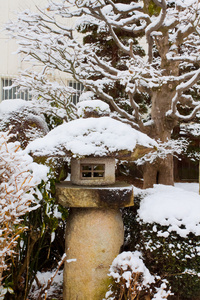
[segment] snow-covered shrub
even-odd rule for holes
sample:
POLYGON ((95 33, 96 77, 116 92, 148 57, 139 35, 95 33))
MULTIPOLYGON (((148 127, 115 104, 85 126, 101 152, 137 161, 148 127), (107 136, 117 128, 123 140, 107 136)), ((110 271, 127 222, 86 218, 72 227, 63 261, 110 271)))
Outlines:
POLYGON ((135 208, 124 209, 124 219, 126 231, 126 249, 133 251, 139 250, 142 254, 144 262, 146 266, 152 274, 156 274, 162 278, 164 278, 168 281, 174 296, 170 296, 170 299, 180 299, 187 300, 196 299, 200 294, 200 218, 199 214, 200 206, 200 196, 193 192, 188 192, 175 187, 158 185, 151 189, 146 190, 137 195, 137 191, 135 191, 135 208))
POLYGON ((16 87, 19 91, 23 91, 28 89, 33 101, 35 106, 39 108, 46 116, 50 123, 52 127, 56 126, 57 121, 62 123, 63 119, 67 122, 77 117, 76 108, 72 100, 72 96, 77 92, 74 88, 66 85, 62 82, 57 82, 54 80, 50 80, 52 73, 46 66, 44 71, 39 74, 32 69, 34 68, 25 71, 21 71, 21 74, 15 79, 12 87, 16 87))
MULTIPOLYGON (((80 101, 77 105, 77 113, 80 118, 95 117, 109 116, 110 114, 110 108, 108 104, 100 100, 83 100, 85 101, 80 101)), ((84 96, 91 92, 87 92, 83 94, 82 94, 80 98, 81 99, 83 99, 83 95, 84 96)))
MULTIPOLYGON (((57 107, 52 106, 49 102, 41 99, 29 101, 19 99, 13 100, 8 100, 0 102, 0 131, 10 131, 13 135, 10 141, 19 141, 23 149, 27 146, 29 142, 41 137, 45 136, 51 129, 63 123, 65 119, 65 110, 57 107), (59 110, 60 114, 57 114, 59 110)), ((71 119, 77 117, 72 113, 71 119)))
MULTIPOLYGON (((29 158, 32 168, 36 166, 30 175, 38 174, 34 179, 37 187, 32 196, 34 200, 40 206, 33 211, 31 210, 21 216, 20 227, 27 229, 19 231, 14 247, 15 255, 6 257, 6 263, 10 267, 4 270, 4 281, 3 279, 4 288, 3 293, 14 291, 14 296, 10 295, 5 295, 6 299, 10 299, 20 300, 26 298, 36 273, 44 266, 56 268, 56 261, 59 261, 64 251, 64 234, 65 220, 68 214, 68 210, 58 206, 55 202, 55 182, 63 179, 67 176, 68 166, 67 162, 62 158, 58 157, 37 159, 30 157, 25 150, 21 150, 20 146, 24 149, 29 142, 46 135, 48 131, 62 123, 64 118, 65 110, 58 107, 54 107, 47 101, 41 99, 33 101, 27 101, 19 99, 3 101, 0 105, 0 129, 7 138, 6 142, 9 146, 14 145, 19 148, 15 153, 23 153, 19 162, 23 163, 24 159, 29 158), (48 171, 48 175, 41 182, 41 169, 48 171), (5 134, 8 129, 11 134, 5 134), (33 159, 36 162, 32 163, 33 159), (37 167, 40 163, 40 168, 37 167)), ((32 178, 30 184, 34 183, 32 178)))
POLYGON ((106 294, 106 299, 115 300, 127 299, 128 300, 136 299, 140 299, 146 295, 150 297, 150 299, 158 300, 165 299, 171 294, 168 284, 167 280, 162 279, 158 276, 151 275, 144 263, 141 252, 137 251, 133 252, 124 252, 117 256, 114 260, 111 266, 109 275, 114 279, 114 284, 110 285, 110 290, 106 294))
MULTIPOLYGON (((52 107, 48 108, 49 103, 43 103, 39 105, 37 101, 27 101, 19 99, 13 100, 8 100, 0 102, 0 131, 7 131, 8 129, 11 134, 9 141, 18 141, 23 149, 32 141, 38 138, 45 136, 52 128, 57 126, 61 124, 63 120, 60 115, 60 118, 52 112, 52 107)), ((63 174, 67 169, 66 162, 61 158, 55 157, 48 161, 46 161, 43 157, 40 161, 38 158, 37 162, 50 166, 54 170, 55 178, 61 179, 65 178, 68 174, 63 174)))
POLYGON ((0 102, 0 131, 8 131, 13 134, 10 138, 11 142, 16 141, 20 142, 22 148, 25 148, 29 142, 37 138, 42 137, 47 134, 49 130, 45 118, 43 114, 45 110, 38 107, 31 101, 27 101, 19 99, 13 100, 8 100, 0 102))
POLYGON ((145 262, 152 272, 157 272, 161 276, 165 275, 168 280, 176 299, 178 298, 185 299, 193 299, 199 296, 200 292, 200 257, 199 253, 200 245, 200 236, 194 236, 196 235, 191 233, 185 238, 181 237, 174 231, 170 233, 168 237, 163 236, 159 236, 158 232, 161 232, 168 229, 168 227, 161 226, 158 224, 141 224, 140 228, 142 232, 138 246, 141 250, 145 257, 145 262), (155 228, 159 231, 155 233, 155 228))
POLYGON ((0 298, 8 291, 3 289, 2 285, 3 277, 3 272, 9 267, 7 258, 15 256, 15 248, 17 244, 17 241, 23 231, 27 229, 23 224, 22 219, 25 214, 38 208, 38 204, 34 196, 36 193, 40 198, 40 192, 35 188, 42 180, 46 179, 47 168, 34 163, 31 157, 22 150, 18 142, 8 142, 10 136, 8 132, 0 132, 0 290, 0 298))

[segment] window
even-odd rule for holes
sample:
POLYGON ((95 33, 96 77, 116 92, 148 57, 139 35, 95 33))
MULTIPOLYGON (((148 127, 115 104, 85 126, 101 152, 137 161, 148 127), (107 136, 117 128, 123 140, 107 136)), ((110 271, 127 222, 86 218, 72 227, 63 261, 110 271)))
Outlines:
POLYGON ((12 84, 12 79, 7 78, 3 78, 1 79, 1 83, 2 91, 1 100, 16 99, 31 100, 31 97, 28 90, 26 90, 18 92, 18 88, 20 87, 15 87, 9 88, 12 84))
POLYGON ((76 81, 69 81, 69 86, 74 88, 76 91, 76 95, 75 93, 72 97, 72 100, 75 105, 79 102, 79 98, 82 92, 84 87, 82 86, 84 85, 76 81))
POLYGON ((80 165, 81 169, 81 179, 91 179, 100 178, 104 178, 105 170, 105 164, 91 164, 85 165, 87 164, 82 164, 80 165))

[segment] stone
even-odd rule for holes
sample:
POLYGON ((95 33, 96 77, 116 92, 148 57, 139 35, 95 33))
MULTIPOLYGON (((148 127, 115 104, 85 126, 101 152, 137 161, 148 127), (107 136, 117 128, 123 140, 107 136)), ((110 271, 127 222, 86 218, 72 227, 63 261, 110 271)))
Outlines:
POLYGON ((133 194, 133 189, 132 185, 124 183, 117 182, 112 185, 104 187, 99 186, 91 187, 74 185, 70 182, 66 181, 56 185, 56 197, 61 205, 65 207, 88 207, 93 208, 91 207, 98 208, 116 208, 132 206, 134 205, 133 194))
POLYGON ((104 158, 86 157, 88 158, 78 159, 72 158, 71 161, 71 181, 73 184, 82 185, 92 186, 96 185, 100 186, 103 185, 107 185, 115 183, 115 158, 103 157, 104 158), (86 175, 85 177, 82 175, 86 175))
POLYGON ((74 208, 67 222, 66 233, 66 248, 67 260, 74 259, 77 261, 65 262, 64 275, 64 287, 63 300, 101 300, 104 298, 110 282, 108 275, 110 264, 111 266, 113 260, 119 253, 124 241, 124 232, 121 214, 118 210, 112 209, 78 208, 74 208))

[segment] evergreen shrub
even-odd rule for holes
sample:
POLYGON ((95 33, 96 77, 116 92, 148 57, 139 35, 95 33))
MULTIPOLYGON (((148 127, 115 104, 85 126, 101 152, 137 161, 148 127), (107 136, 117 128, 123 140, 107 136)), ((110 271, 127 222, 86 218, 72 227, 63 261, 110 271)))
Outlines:
POLYGON ((156 223, 152 224, 142 222, 138 218, 137 211, 140 205, 141 197, 139 196, 134 198, 135 206, 131 208, 127 208, 123 210, 123 215, 125 226, 125 230, 126 240, 124 250, 129 251, 134 251, 138 250, 142 253, 143 261, 151 274, 155 274, 168 281, 171 288, 171 292, 175 295, 167 297, 171 299, 191 300, 196 299, 200 296, 200 236, 190 233, 185 238, 180 236, 177 232, 173 231, 166 234, 168 227, 156 223))

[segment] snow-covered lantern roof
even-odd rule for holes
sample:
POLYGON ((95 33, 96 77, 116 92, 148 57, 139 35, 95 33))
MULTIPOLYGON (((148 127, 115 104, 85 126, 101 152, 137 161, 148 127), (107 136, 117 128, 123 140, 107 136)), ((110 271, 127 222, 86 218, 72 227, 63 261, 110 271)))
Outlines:
MULTIPOLYGON (((105 185, 115 183, 115 159, 134 161, 150 151, 154 151, 157 145, 155 141, 150 138, 146 135, 132 128, 131 126, 107 116, 97 118, 92 117, 88 118, 80 118, 61 125, 55 128, 44 137, 31 142, 26 149, 35 156, 42 156, 55 157, 66 156, 71 157, 72 171, 71 178, 73 183, 84 185, 105 185)), ((85 101, 85 105, 89 106, 88 102, 94 104, 95 101, 85 101)), ((97 101, 96 104, 101 105, 101 101, 97 101)), ((84 105, 81 102, 82 110, 84 105)))

